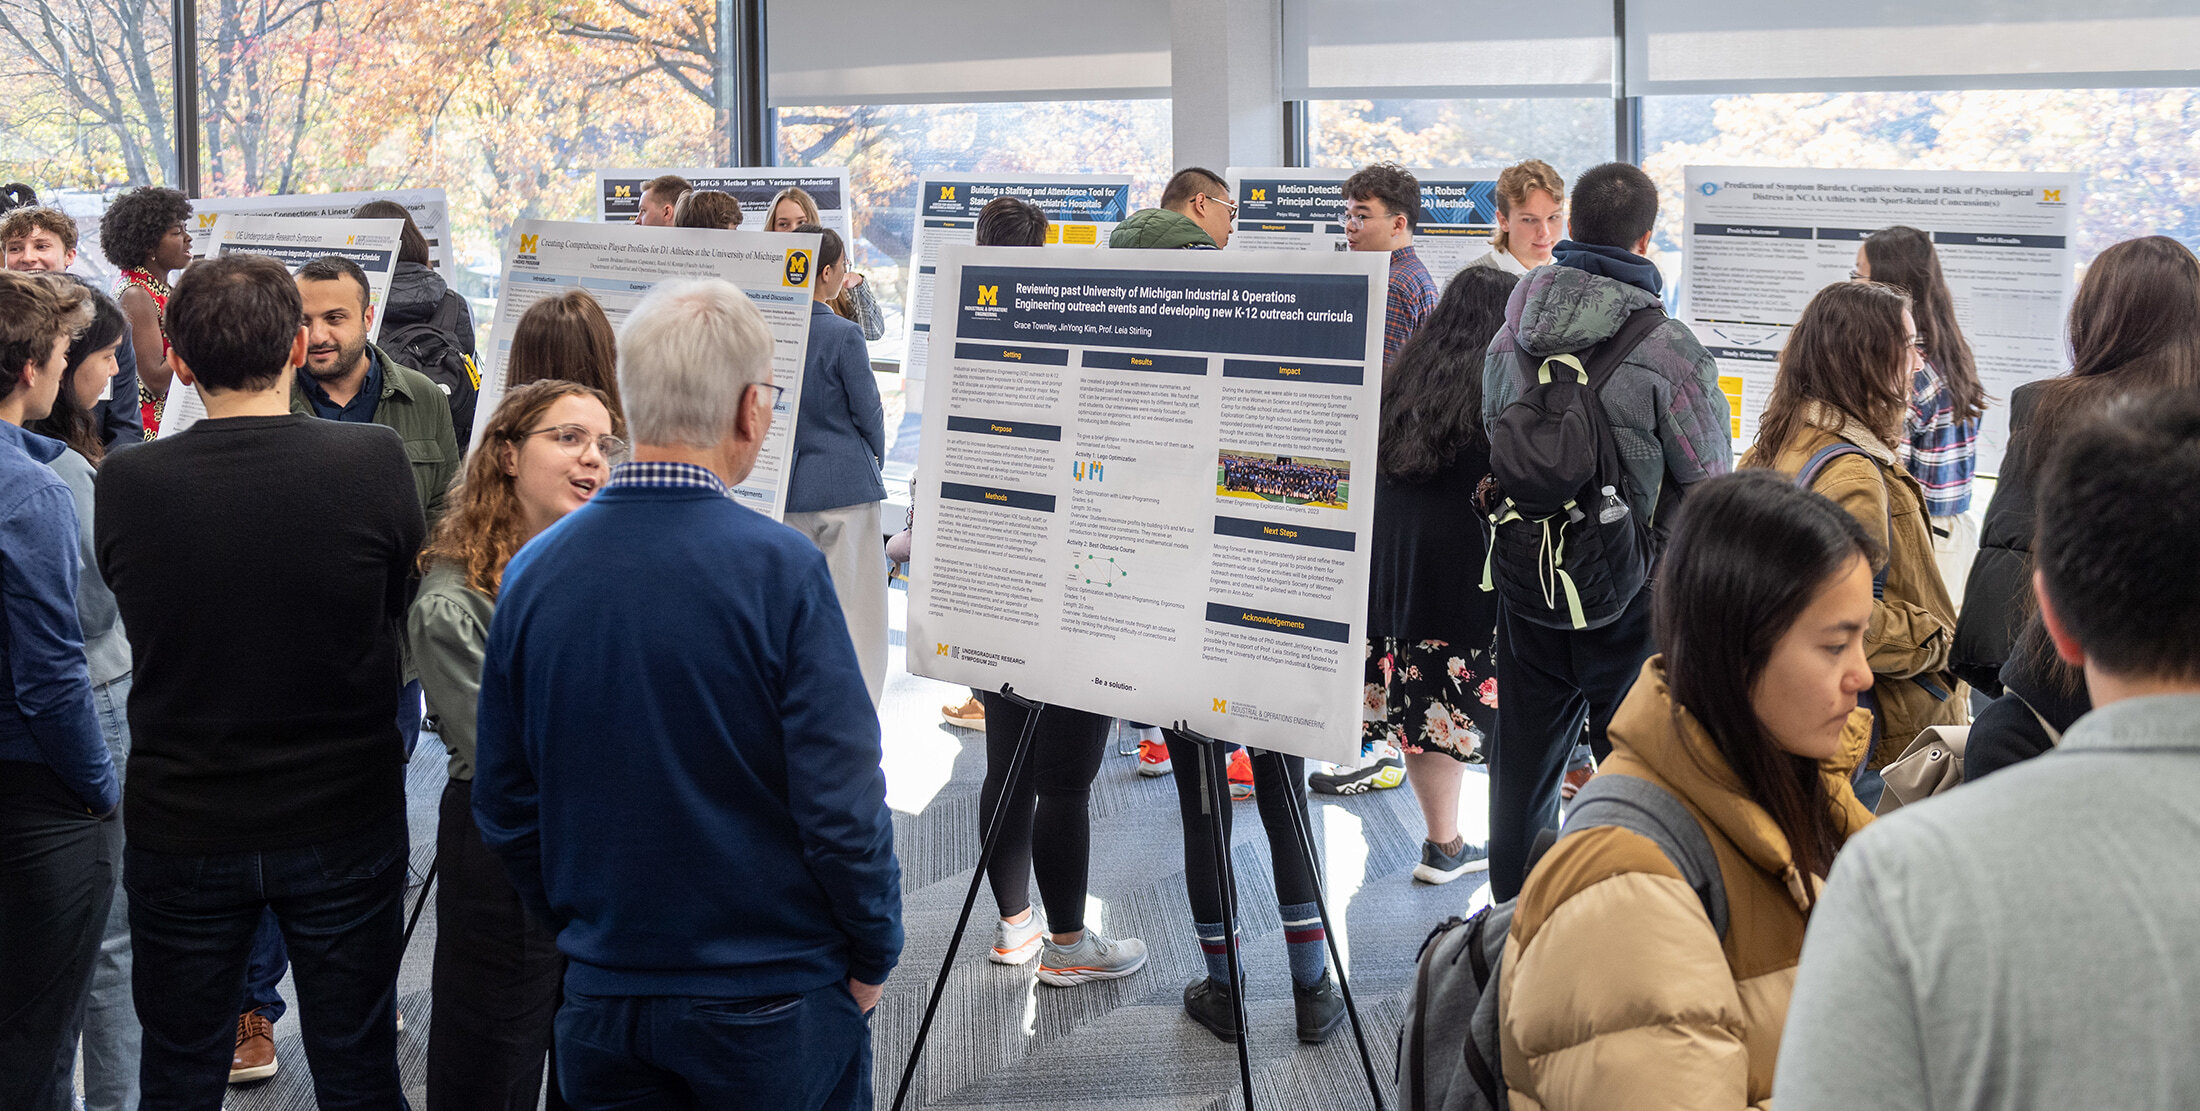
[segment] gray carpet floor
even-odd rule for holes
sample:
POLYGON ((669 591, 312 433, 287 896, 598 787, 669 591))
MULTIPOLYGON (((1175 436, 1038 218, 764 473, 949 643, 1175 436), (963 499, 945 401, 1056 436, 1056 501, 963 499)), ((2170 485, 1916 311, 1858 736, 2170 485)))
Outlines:
MULTIPOLYGON (((1092 792, 1093 847, 1087 922, 1110 936, 1144 938, 1151 955, 1146 968, 1123 980, 1057 990, 1037 983, 1029 966, 1008 969, 985 961, 993 926, 991 896, 982 889, 906 1106, 933 1109, 1098 1107, 1166 1111, 1242 1107, 1236 1051, 1184 1017, 1179 995, 1204 969, 1187 910, 1174 780, 1139 778, 1134 756, 1110 755, 1092 792)), ((938 707, 961 698, 961 689, 905 674, 898 656, 905 594, 894 591, 895 671, 882 709, 889 790, 904 881, 907 946, 873 1021, 878 1107, 890 1105, 978 856, 977 798, 985 761, 982 735, 943 724, 938 707)), ((1434 924, 1487 898, 1478 875, 1441 888, 1413 884, 1423 825, 1409 786, 1350 799, 1315 795, 1311 816, 1324 862, 1325 888, 1386 1105, 1391 1104, 1394 1048, 1418 945, 1434 924)), ((1254 1097, 1261 1108, 1357 1108, 1373 1106, 1349 1025, 1320 1048, 1295 1042, 1289 978, 1264 835, 1251 802, 1235 808, 1233 850, 1243 917, 1254 1097)), ((413 938, 400 979, 401 1066, 414 1109, 424 1111, 425 1046, 434 1017, 429 975, 436 925, 432 899, 413 938)), ((232 1088, 229 1109, 302 1109, 316 1107, 291 990, 292 1011, 276 1028, 281 1070, 271 1081, 232 1088)), ((443 764, 426 738, 409 774, 415 879, 429 865, 443 764)), ((1470 839, 1486 829, 1484 779, 1470 772, 1460 818, 1470 839)), ((1133 747, 1128 731, 1118 732, 1118 748, 1133 747)))

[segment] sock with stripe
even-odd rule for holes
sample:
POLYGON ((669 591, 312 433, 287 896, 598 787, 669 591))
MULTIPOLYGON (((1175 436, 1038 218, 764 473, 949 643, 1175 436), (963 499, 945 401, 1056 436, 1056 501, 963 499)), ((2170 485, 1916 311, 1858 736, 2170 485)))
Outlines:
POLYGON ((1299 987, 1311 987, 1321 980, 1326 970, 1326 935, 1316 902, 1279 906, 1293 980, 1299 987))
MULTIPOLYGON (((1224 926, 1220 923, 1195 922, 1195 928, 1201 947, 1209 977, 1217 983, 1226 985, 1230 983, 1229 960, 1225 942, 1224 926)), ((1240 955, 1242 961, 1243 956, 1242 949, 1240 955)))

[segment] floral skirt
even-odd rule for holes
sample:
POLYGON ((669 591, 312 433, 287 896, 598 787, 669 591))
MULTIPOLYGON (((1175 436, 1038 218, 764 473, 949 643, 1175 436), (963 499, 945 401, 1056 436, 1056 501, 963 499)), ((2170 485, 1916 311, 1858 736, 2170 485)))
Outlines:
POLYGON ((1483 764, 1487 739, 1496 726, 1497 688, 1493 634, 1490 643, 1469 650, 1445 641, 1371 638, 1368 644, 1363 711, 1363 757, 1373 755, 1385 740, 1407 753, 1440 752, 1464 763, 1483 764))

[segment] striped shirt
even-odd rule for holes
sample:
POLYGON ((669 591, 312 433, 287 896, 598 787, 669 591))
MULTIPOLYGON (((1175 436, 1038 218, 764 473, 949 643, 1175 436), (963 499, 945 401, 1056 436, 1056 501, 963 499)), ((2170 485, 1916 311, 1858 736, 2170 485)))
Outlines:
POLYGON ((706 489, 731 498, 734 492, 715 474, 700 465, 671 461, 637 461, 621 464, 615 468, 603 489, 626 486, 657 488, 675 488, 682 487, 706 489))
POLYGON ((1922 487, 1928 514, 1933 517, 1958 516, 1970 509, 1979 419, 1956 420, 1952 393, 1939 369, 1928 360, 1914 375, 1912 393, 1905 421, 1904 438, 1898 449, 1901 462, 1922 487))
POLYGON ((1411 245, 1392 251, 1388 288, 1388 304, 1385 323, 1383 364, 1386 371, 1392 366, 1404 344, 1438 302, 1438 289, 1411 245))

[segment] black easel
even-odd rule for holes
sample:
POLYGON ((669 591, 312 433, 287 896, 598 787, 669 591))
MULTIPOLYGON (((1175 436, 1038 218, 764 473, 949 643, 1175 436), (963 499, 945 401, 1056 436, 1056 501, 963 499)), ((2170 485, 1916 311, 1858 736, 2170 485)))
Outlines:
POLYGON ((1002 799, 984 833, 980 854, 958 918, 916 1036, 910 1048, 904 1070, 891 1107, 895 1111, 902 1108, 915 1073, 981 886, 984 882, 1008 809, 1006 800, 1015 796, 1023 775, 1039 718, 1047 704, 1027 700, 1015 694, 1009 685, 1004 684, 999 693, 1001 697, 1028 712, 1011 758, 1002 799))
POLYGON ((1238 1036, 1235 1040, 1246 1111, 1255 1111, 1248 1042, 1249 1026, 1244 997, 1245 979, 1241 972, 1236 919, 1236 885, 1228 832, 1224 829, 1231 803, 1227 781, 1227 745, 1193 731, 1181 720, 1173 730, 1199 749, 1198 760, 1201 806, 1208 816, 1212 849, 1215 855, 1219 899, 1230 980, 1230 993, 1238 1036))
MULTIPOLYGON (((1321 864, 1315 852, 1309 817, 1295 785, 1284 793, 1296 835, 1314 886, 1316 906, 1324 926, 1325 938, 1375 1109, 1387 1111, 1333 928, 1323 889, 1321 864)), ((1192 730, 1180 721, 1174 731, 1201 748, 1202 789, 1208 804, 1227 814, 1226 756, 1227 743, 1192 730), (1210 767, 1213 771, 1215 791, 1206 790, 1210 767)), ((1229 859, 1227 837, 1222 828, 1221 814, 1217 814, 1213 829, 1218 852, 1218 877, 1223 889, 1224 926, 1232 976, 1238 977, 1237 937, 1234 923, 1235 882, 1229 859)), ((1240 1060, 1247 1111, 1253 1111, 1246 1020, 1241 989, 1232 993, 1236 1002, 1240 1060)))

